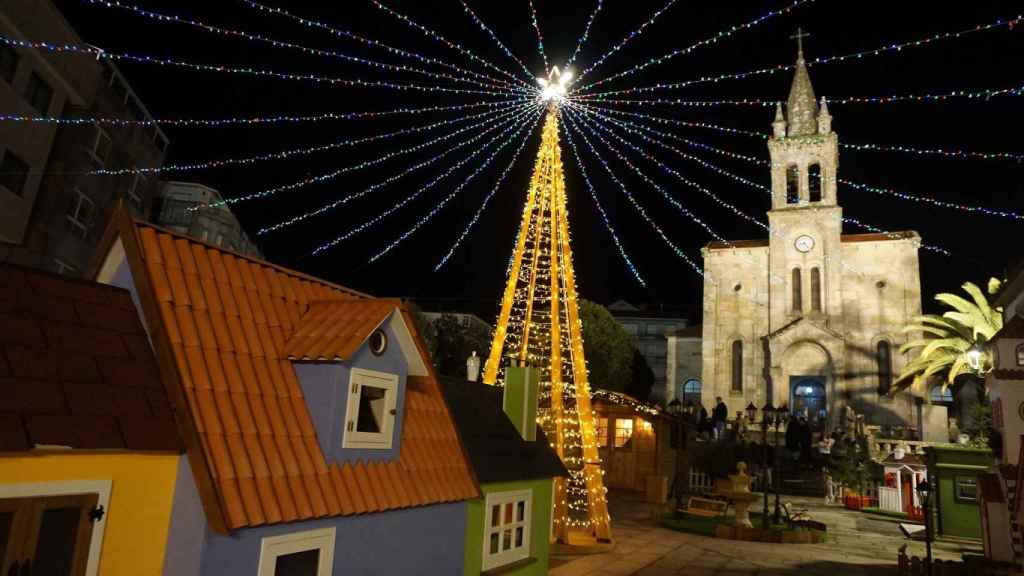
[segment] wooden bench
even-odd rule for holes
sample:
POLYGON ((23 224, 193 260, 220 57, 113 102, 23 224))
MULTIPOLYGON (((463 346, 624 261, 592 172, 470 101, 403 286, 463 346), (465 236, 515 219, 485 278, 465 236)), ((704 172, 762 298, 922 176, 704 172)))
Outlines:
POLYGON ((711 518, 725 515, 728 505, 726 501, 691 496, 688 500, 685 508, 681 508, 677 511, 691 515, 711 518))

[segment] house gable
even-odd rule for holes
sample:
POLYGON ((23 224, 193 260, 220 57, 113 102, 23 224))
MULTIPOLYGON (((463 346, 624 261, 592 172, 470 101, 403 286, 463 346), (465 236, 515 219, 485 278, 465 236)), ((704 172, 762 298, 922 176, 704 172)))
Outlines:
MULTIPOLYGON (((406 377, 406 412, 398 460, 327 463, 292 363, 283 350, 313 302, 365 299, 365 295, 306 275, 242 256, 130 218, 125 212, 114 216, 115 237, 104 243, 109 248, 94 269, 101 273, 121 242, 171 400, 182 417, 183 436, 207 520, 217 533, 245 527, 459 501, 479 495, 432 370, 406 377)), ((423 358, 425 350, 414 333, 410 337, 423 358)), ((406 310, 400 310, 407 325, 412 326, 406 310)))

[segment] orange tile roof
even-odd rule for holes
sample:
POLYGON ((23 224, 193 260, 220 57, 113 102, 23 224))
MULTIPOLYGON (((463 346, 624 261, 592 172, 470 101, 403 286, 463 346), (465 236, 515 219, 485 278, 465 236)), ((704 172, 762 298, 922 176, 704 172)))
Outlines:
POLYGON ((320 301, 310 303, 307 312, 302 316, 300 324, 285 344, 283 351, 289 359, 312 360, 347 360, 357 351, 370 334, 386 320, 391 313, 402 306, 401 301, 392 299, 379 299, 361 298, 339 301, 320 301))
MULTIPOLYGON (((170 394, 184 404, 194 423, 201 460, 191 459, 207 468, 215 498, 205 495, 207 511, 213 504, 226 530, 273 523, 379 511, 475 498, 480 495, 434 375, 407 378, 405 411, 399 459, 391 462, 326 464, 289 354, 298 350, 296 357, 345 357, 353 336, 373 322, 358 315, 354 322, 343 312, 350 310, 372 317, 385 305, 390 311, 401 306, 398 301, 377 301, 369 305, 355 305, 366 296, 345 288, 251 258, 241 256, 141 222, 122 223, 121 237, 131 234, 141 247, 132 265, 134 275, 145 269, 152 299, 171 352, 165 356, 180 376, 181 394, 170 394), (345 327, 322 345, 317 339, 326 324, 301 320, 328 314, 330 323, 345 327)), ((410 315, 402 309, 404 321, 415 331, 410 315)), ((419 353, 425 358, 425 350, 414 334, 419 353)), ((133 251, 125 246, 131 263, 133 251)))

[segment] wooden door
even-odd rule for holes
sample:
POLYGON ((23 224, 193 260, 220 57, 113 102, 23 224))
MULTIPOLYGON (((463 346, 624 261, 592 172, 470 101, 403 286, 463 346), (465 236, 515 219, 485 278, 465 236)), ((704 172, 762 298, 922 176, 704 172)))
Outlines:
POLYGON ((0 576, 44 575, 51 576, 83 576, 87 565, 93 524, 93 514, 98 498, 96 494, 8 499, 0 499, 0 576))

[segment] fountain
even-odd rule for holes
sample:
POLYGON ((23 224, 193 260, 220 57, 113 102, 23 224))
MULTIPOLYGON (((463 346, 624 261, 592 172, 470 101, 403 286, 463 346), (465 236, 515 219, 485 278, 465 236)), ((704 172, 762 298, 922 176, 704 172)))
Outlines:
POLYGON ((728 480, 721 483, 717 490, 720 495, 727 498, 733 502, 735 511, 735 525, 747 528, 753 527, 749 517, 749 507, 751 503, 757 500, 758 496, 750 491, 751 477, 746 473, 747 467, 746 462, 737 462, 737 474, 729 475, 728 480))

